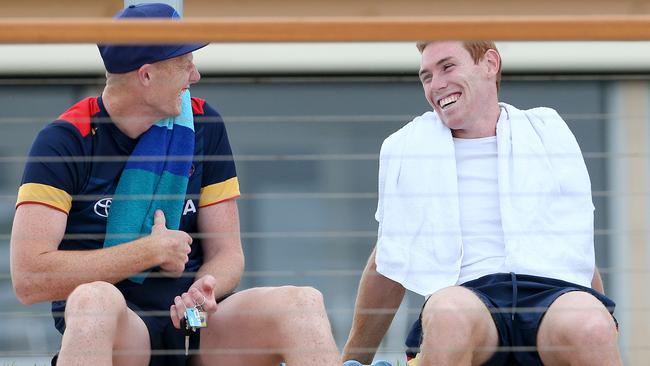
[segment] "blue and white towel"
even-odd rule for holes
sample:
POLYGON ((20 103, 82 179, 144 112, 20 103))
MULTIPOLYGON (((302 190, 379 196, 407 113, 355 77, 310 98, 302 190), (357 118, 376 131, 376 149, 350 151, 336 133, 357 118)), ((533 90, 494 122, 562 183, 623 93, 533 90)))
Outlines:
MULTIPOLYGON (((179 116, 160 120, 142 135, 127 161, 117 186, 109 213, 104 247, 109 247, 125 243, 150 234, 155 210, 160 209, 165 213, 166 227, 176 231, 179 227, 193 158, 195 142, 193 114, 189 90, 182 94, 182 110, 179 116)), ((134 282, 141 283, 146 279, 146 272, 130 278, 134 282)))

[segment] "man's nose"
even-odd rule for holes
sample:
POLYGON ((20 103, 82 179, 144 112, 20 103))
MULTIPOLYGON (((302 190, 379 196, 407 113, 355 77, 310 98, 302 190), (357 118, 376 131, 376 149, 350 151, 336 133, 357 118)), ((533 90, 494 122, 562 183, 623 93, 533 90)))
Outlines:
POLYGON ((196 83, 201 79, 201 75, 198 70, 196 66, 194 64, 193 69, 190 75, 189 83, 192 84, 196 83))
POLYGON ((434 77, 431 82, 430 86, 432 90, 439 90, 443 89, 447 87, 447 80, 443 77, 434 77))

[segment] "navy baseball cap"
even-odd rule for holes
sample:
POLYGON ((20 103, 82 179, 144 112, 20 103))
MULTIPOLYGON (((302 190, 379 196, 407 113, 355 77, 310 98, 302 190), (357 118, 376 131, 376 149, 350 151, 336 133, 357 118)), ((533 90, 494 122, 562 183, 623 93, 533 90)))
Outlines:
MULTIPOLYGON (((137 44, 129 45, 127 44, 119 45, 108 44, 98 45, 99 50, 104 63, 105 67, 108 72, 117 74, 124 73, 139 69, 143 64, 149 64, 180 56, 194 51, 207 45, 207 42, 202 44, 137 44)), ((160 3, 146 3, 144 4, 132 5, 120 11, 115 15, 114 19, 139 18, 161 18, 180 19, 180 16, 172 6, 160 3)))

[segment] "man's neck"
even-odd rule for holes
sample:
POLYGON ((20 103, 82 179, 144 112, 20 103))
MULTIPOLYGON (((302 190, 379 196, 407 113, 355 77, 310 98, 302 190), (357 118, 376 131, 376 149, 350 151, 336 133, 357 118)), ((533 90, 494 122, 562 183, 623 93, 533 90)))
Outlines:
POLYGON ((486 109, 479 119, 473 124, 471 129, 458 129, 452 130, 452 136, 456 138, 470 139, 487 137, 496 136, 496 127, 501 111, 499 104, 496 102, 494 103, 489 103, 490 107, 486 109))
POLYGON ((102 100, 108 114, 113 122, 119 130, 129 137, 133 139, 137 138, 145 132, 160 119, 153 114, 137 96, 137 93, 130 93, 125 90, 117 90, 107 86, 102 93, 102 100))

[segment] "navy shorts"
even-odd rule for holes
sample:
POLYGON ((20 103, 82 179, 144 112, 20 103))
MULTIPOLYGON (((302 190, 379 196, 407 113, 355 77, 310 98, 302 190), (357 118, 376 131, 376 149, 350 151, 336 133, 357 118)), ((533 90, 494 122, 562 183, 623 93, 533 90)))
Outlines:
MULTIPOLYGON (((615 304, 612 300, 592 289, 565 281, 529 275, 501 273, 485 276, 465 283, 460 286, 470 289, 480 298, 490 311, 499 335, 499 349, 485 365, 491 366, 516 364, 521 365, 543 365, 537 351, 525 351, 515 352, 511 351, 512 347, 536 347, 537 332, 545 311, 522 311, 521 308, 547 309, 559 296, 572 291, 584 291, 594 296, 613 314, 615 304)), ((407 354, 408 359, 415 357, 422 341, 421 313, 420 318, 415 322, 406 340, 407 354)))
MULTIPOLYGON (((129 308, 139 315, 148 329, 152 353, 149 366, 167 366, 186 365, 189 359, 185 354, 185 340, 184 333, 174 327, 168 312, 157 310, 143 309, 129 301, 126 301, 129 308), (153 316, 149 314, 155 312, 153 316)), ((200 335, 198 332, 190 337, 190 350, 195 350, 199 349, 200 335)), ((59 316, 55 318, 55 326, 59 332, 63 334, 65 327, 65 322, 63 317, 59 316)), ((55 356, 51 364, 55 366, 57 356, 55 356)))

